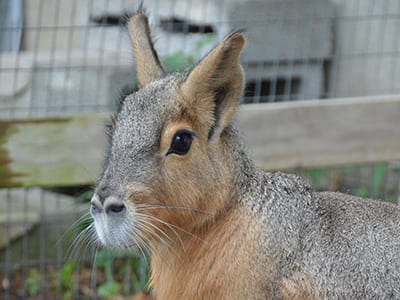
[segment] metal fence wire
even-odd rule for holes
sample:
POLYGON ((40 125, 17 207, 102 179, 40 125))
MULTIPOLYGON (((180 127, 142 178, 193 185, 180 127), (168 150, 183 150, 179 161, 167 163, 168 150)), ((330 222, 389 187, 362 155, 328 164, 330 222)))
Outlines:
MULTIPOLYGON (((248 41, 242 60, 246 75, 246 87, 242 104, 342 97, 363 97, 387 94, 398 94, 400 90, 400 2, 396 0, 221 0, 145 0, 143 5, 149 13, 156 48, 169 71, 183 70, 196 62, 232 30, 245 29, 248 41)), ((131 0, 0 0, 0 120, 49 117, 98 112, 110 113, 118 109, 118 99, 131 92, 135 85, 134 62, 125 25, 126 15, 135 11, 141 1, 131 0)), ((137 255, 94 249, 89 241, 69 229, 87 210, 91 187, 0 188, 0 299, 100 299, 106 297, 121 299, 144 287, 146 276, 145 260, 140 260, 137 255), (81 240, 82 247, 70 246, 75 240, 81 240)), ((389 162, 375 165, 341 167, 326 169, 294 170, 309 178, 318 189, 332 189, 396 202, 399 194, 398 167, 389 162)), ((3 151, 0 137, 0 157, 3 151)))

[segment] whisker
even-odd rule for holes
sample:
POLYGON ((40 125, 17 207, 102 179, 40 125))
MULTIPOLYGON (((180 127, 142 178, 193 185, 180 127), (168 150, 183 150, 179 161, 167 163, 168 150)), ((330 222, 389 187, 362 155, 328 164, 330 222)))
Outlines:
MULTIPOLYGON (((147 232, 150 236, 154 236, 155 237, 173 254, 178 258, 180 258, 179 257, 170 244, 161 238, 158 234, 154 232, 155 231, 150 229, 145 225, 149 224, 149 222, 144 222, 138 218, 138 222, 137 226, 139 230, 137 231, 147 232)), ((163 260, 165 264, 169 266, 169 262, 163 254, 156 248, 154 246, 145 236, 141 236, 141 239, 145 242, 144 244, 148 246, 151 252, 152 253, 157 255, 163 260)), ((156 225, 150 223, 150 224, 154 226, 156 225)))
MULTIPOLYGON (((155 229, 172 243, 173 242, 171 238, 163 231, 158 227, 150 222, 144 221, 146 220, 141 220, 140 217, 146 217, 147 215, 135 212, 134 210, 129 209, 130 213, 131 212, 138 217, 139 217, 137 221, 143 221, 145 224, 150 226, 154 228, 155 229)), ((149 228, 143 227, 146 228, 148 233, 151 234, 152 234, 156 237, 161 241, 163 241, 163 240, 160 235, 156 234, 153 230, 147 229, 149 228)))
MULTIPOLYGON (((153 232, 155 231, 150 229, 145 225, 148 225, 148 222, 142 222, 142 220, 137 220, 137 225, 136 223, 139 232, 145 232, 149 234, 149 236, 153 236, 153 237, 161 242, 163 242, 163 238, 156 232, 153 232)), ((147 244, 150 245, 151 245, 151 243, 149 239, 147 239, 147 244)))
MULTIPOLYGON (((93 217, 91 217, 89 212, 86 212, 77 219, 70 225, 69 230, 70 228, 72 229, 79 224, 84 220, 86 219, 90 219, 93 217)), ((68 229, 67 231, 64 235, 68 233, 68 229)))
POLYGON ((98 250, 99 246, 97 245, 95 245, 94 250, 95 254, 94 252, 93 260, 91 266, 92 264, 91 279, 90 286, 92 287, 96 286, 96 283, 97 279, 95 275, 96 273, 96 262, 98 254, 98 250))
POLYGON ((162 205, 151 205, 139 204, 141 205, 136 205, 136 210, 141 210, 160 209, 170 209, 185 210, 193 212, 201 213, 211 215, 213 215, 213 213, 203 210, 195 208, 186 207, 180 206, 162 205))
MULTIPOLYGON (((173 243, 173 240, 162 230, 159 227, 152 223, 142 219, 140 220, 143 224, 144 223, 149 226, 150 226, 156 230, 161 234, 171 243, 173 243)), ((162 239, 158 234, 157 236, 161 242, 166 240, 162 239)), ((142 215, 141 217, 146 217, 146 215, 142 215)), ((152 232, 154 231, 149 230, 152 232)))
POLYGON ((88 247, 83 247, 84 244, 89 244, 95 240, 96 233, 95 232, 92 224, 90 224, 90 225, 79 233, 74 239, 70 246, 68 247, 67 252, 67 257, 71 257, 75 260, 82 257, 82 255, 78 255, 78 251, 82 249, 82 248, 86 249, 88 247))
MULTIPOLYGON (((165 225, 169 227, 170 229, 174 231, 176 235, 180 238, 176 232, 176 231, 171 228, 172 227, 177 229, 177 230, 181 231, 186 234, 202 242, 207 243, 206 241, 200 238, 191 232, 184 229, 176 225, 169 223, 158 218, 153 216, 147 215, 145 215, 145 216, 154 220, 160 222, 165 225)), ((144 214, 138 213, 139 214, 143 215, 144 214)))
MULTIPOLYGON (((147 265, 148 263, 147 257, 145 254, 141 246, 138 242, 137 234, 133 231, 129 230, 129 227, 126 221, 123 224, 123 228, 122 228, 125 232, 124 236, 127 236, 132 235, 132 240, 135 245, 135 246, 141 254, 147 265)), ((130 249, 130 246, 128 241, 124 241, 124 243, 127 249, 130 249)))
POLYGON ((140 249, 142 249, 141 251, 144 256, 147 263, 149 264, 149 262, 147 260, 147 255, 144 253, 149 252, 151 252, 150 244, 149 241, 148 241, 138 233, 135 233, 135 239, 137 240, 137 244, 140 249))
POLYGON ((85 221, 89 222, 92 218, 89 213, 86 213, 82 215, 75 221, 74 221, 62 235, 57 242, 58 243, 68 238, 72 235, 77 231, 79 230, 79 225, 84 224, 85 221))
POLYGON ((153 216, 148 215, 139 213, 136 214, 139 215, 143 217, 150 219, 148 220, 153 220, 162 224, 163 224, 169 228, 176 236, 180 242, 182 248, 185 253, 185 249, 184 244, 181 237, 180 236, 172 226, 172 224, 171 224, 153 216))

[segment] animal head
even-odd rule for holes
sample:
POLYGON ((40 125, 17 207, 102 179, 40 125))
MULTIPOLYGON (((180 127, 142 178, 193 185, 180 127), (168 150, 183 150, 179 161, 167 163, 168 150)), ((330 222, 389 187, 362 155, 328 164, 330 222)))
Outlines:
POLYGON ((142 13, 137 13, 127 22, 135 58, 140 89, 126 98, 116 120, 112 135, 111 150, 102 177, 99 182, 92 200, 91 212, 98 237, 104 245, 116 247, 128 247, 163 239, 170 232, 176 232, 176 228, 190 231, 203 226, 209 222, 228 205, 227 200, 231 192, 232 176, 231 168, 232 160, 229 129, 240 100, 244 82, 243 71, 239 61, 240 54, 245 44, 245 36, 241 33, 234 33, 228 36, 197 65, 190 71, 184 73, 166 74, 159 60, 151 40, 147 17, 142 13))

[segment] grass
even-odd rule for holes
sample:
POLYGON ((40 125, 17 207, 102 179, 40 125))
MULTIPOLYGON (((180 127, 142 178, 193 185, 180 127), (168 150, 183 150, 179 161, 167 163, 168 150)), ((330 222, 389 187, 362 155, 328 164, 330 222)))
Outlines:
POLYGON ((320 191, 325 190, 333 190, 356 195, 362 197, 367 197, 375 199, 380 199, 397 204, 398 192, 398 179, 400 175, 400 170, 392 167, 386 163, 377 163, 372 165, 353 166, 349 166, 325 168, 313 168, 294 171, 297 173, 307 178, 315 189, 320 191))

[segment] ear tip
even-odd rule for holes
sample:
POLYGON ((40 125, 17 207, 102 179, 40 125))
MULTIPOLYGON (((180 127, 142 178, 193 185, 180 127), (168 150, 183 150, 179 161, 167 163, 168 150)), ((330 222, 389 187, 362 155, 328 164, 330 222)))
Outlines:
POLYGON ((236 40, 236 42, 240 44, 242 48, 245 47, 247 40, 245 35, 243 34, 245 33, 239 32, 241 33, 237 33, 236 40))
POLYGON ((130 17, 127 23, 128 28, 133 28, 138 26, 141 24, 146 24, 148 23, 148 19, 146 14, 142 11, 138 11, 131 16, 130 17))
POLYGON ((240 31, 236 31, 236 32, 231 33, 227 38, 228 41, 233 44, 235 48, 239 48, 242 49, 245 47, 247 41, 246 37, 244 33, 240 31))
POLYGON ((127 25, 128 29, 133 29, 133 28, 141 26, 141 25, 148 26, 148 13, 144 6, 143 0, 139 3, 139 5, 137 9, 132 15, 128 17, 127 25))

